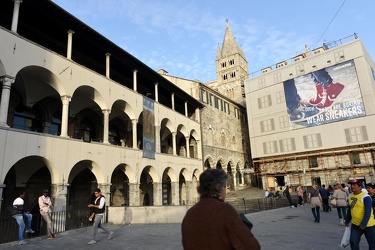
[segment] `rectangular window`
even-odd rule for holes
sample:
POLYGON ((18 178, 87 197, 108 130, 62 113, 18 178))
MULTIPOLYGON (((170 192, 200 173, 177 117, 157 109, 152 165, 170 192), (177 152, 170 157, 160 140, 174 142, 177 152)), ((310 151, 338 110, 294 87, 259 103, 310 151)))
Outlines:
POLYGON ((263 144, 263 148, 264 154, 269 154, 276 153, 278 152, 277 145, 277 141, 271 141, 267 142, 264 142, 263 144))
POLYGON ((267 86, 266 85, 265 78, 262 78, 258 80, 258 82, 259 88, 263 88, 267 86))
POLYGON ((359 126, 361 127, 357 127, 345 129, 345 131, 346 139, 347 143, 353 143, 358 142, 367 141, 368 139, 367 131, 365 126, 359 126))
POLYGON ((295 142, 294 138, 286 138, 288 139, 279 140, 280 152, 286 152, 295 150, 295 142))
POLYGON ((279 118, 279 122, 280 128, 289 128, 289 119, 288 115, 283 115, 285 116, 280 116, 279 118))
POLYGON ((262 109, 268 107, 272 105, 271 95, 266 95, 268 96, 265 96, 258 98, 258 105, 259 109, 262 109))
POLYGON ((207 92, 204 90, 202 90, 202 101, 203 103, 207 103, 207 94, 206 96, 207 92))
POLYGON ((214 107, 218 109, 219 108, 218 106, 219 104, 218 103, 218 99, 215 95, 214 98, 214 107))
POLYGON ((321 135, 319 134, 311 134, 313 135, 309 135, 303 136, 305 150, 306 149, 321 147, 322 146, 321 137, 321 135))
POLYGON ((277 104, 284 103, 285 101, 285 96, 284 91, 278 91, 280 92, 276 92, 276 102, 277 104))
POLYGON ((352 153, 351 156, 352 164, 361 164, 360 155, 359 153, 352 153))
POLYGON ((261 131, 262 133, 265 132, 271 131, 275 129, 274 120, 275 119, 270 119, 266 120, 260 122, 261 131))
POLYGON ((224 112, 226 113, 227 111, 227 107, 228 103, 224 101, 223 108, 224 112))
POLYGON ((315 156, 311 157, 309 157, 310 168, 317 168, 318 166, 318 158, 315 156))
POLYGON ((279 72, 277 73, 275 73, 274 76, 274 82, 277 83, 281 82, 281 73, 279 72))

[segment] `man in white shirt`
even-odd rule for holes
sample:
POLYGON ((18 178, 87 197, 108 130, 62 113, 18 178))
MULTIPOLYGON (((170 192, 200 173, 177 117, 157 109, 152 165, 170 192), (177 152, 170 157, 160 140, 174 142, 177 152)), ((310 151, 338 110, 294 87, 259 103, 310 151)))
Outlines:
POLYGON ((51 239, 58 238, 58 235, 54 233, 53 232, 51 216, 52 209, 51 211, 52 203, 50 197, 48 196, 49 192, 46 188, 44 191, 43 189, 43 195, 39 197, 38 202, 40 210, 40 213, 45 221, 47 225, 47 239, 51 239))
POLYGON ((93 232, 94 230, 93 239, 89 242, 88 243, 89 245, 94 244, 97 242, 96 236, 97 234, 98 228, 100 228, 107 233, 108 233, 108 240, 112 239, 113 232, 108 230, 108 229, 101 224, 101 221, 103 217, 105 209, 105 204, 106 200, 104 196, 101 194, 101 190, 98 188, 94 190, 94 194, 96 198, 94 202, 94 204, 89 204, 88 207, 90 208, 94 208, 94 212, 90 217, 89 219, 92 219, 94 215, 95 216, 93 226, 93 232))
POLYGON ((27 222, 26 229, 27 227, 26 233, 34 233, 36 232, 31 229, 32 218, 32 214, 30 214, 30 212, 25 209, 24 204, 24 198, 27 194, 24 192, 19 193, 19 197, 14 200, 13 205, 13 209, 12 214, 13 218, 15 218, 19 226, 19 235, 18 237, 19 241, 18 245, 23 245, 28 243, 28 242, 24 240, 24 228, 25 230, 24 216, 27 220, 27 222))

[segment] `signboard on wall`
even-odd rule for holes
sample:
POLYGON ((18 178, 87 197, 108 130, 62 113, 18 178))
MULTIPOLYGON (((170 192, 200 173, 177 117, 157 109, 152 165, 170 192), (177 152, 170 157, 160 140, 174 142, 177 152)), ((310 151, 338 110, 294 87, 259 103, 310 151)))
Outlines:
POLYGON ((365 116, 365 111, 361 94, 358 78, 355 67, 354 60, 350 60, 342 63, 306 74, 284 82, 284 89, 286 104, 289 116, 291 128, 297 127, 294 125, 307 126, 316 126, 333 122, 356 118, 365 116))
POLYGON ((151 99, 147 97, 143 97, 143 142, 142 140, 143 146, 143 157, 146 158, 155 159, 155 134, 154 123, 155 119, 154 114, 154 101, 151 99))

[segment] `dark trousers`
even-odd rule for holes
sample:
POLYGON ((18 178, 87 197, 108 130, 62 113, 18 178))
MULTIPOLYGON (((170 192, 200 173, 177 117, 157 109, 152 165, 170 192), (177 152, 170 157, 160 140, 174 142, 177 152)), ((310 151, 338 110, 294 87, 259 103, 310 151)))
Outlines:
POLYGON ((323 212, 328 212, 329 211, 329 207, 328 198, 322 198, 323 208, 323 212))

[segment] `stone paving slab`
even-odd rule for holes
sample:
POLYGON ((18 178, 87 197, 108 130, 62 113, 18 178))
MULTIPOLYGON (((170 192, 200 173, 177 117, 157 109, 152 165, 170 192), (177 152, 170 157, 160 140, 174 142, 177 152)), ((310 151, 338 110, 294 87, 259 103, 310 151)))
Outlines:
MULTIPOLYGON (((248 214, 246 215, 254 225, 252 232, 259 241, 263 250, 285 250, 289 249, 310 250, 332 250, 341 249, 339 245, 344 231, 344 226, 339 226, 339 222, 336 209, 328 213, 321 213, 321 223, 315 223, 309 205, 301 207, 293 208, 284 208, 248 214)), ((112 240, 107 240, 106 234, 99 233, 98 237, 99 241, 93 245, 86 245, 91 240, 92 228, 81 229, 63 232, 58 239, 48 240, 44 237, 31 239, 29 244, 24 246, 16 246, 17 242, 13 242, 0 245, 0 249, 21 249, 21 248, 38 250, 43 249, 110 249, 131 249, 176 250, 183 249, 181 243, 181 224, 141 224, 135 225, 114 226, 107 225, 114 233, 112 240)), ((367 240, 362 235, 361 245, 361 249, 368 249, 367 240)))

